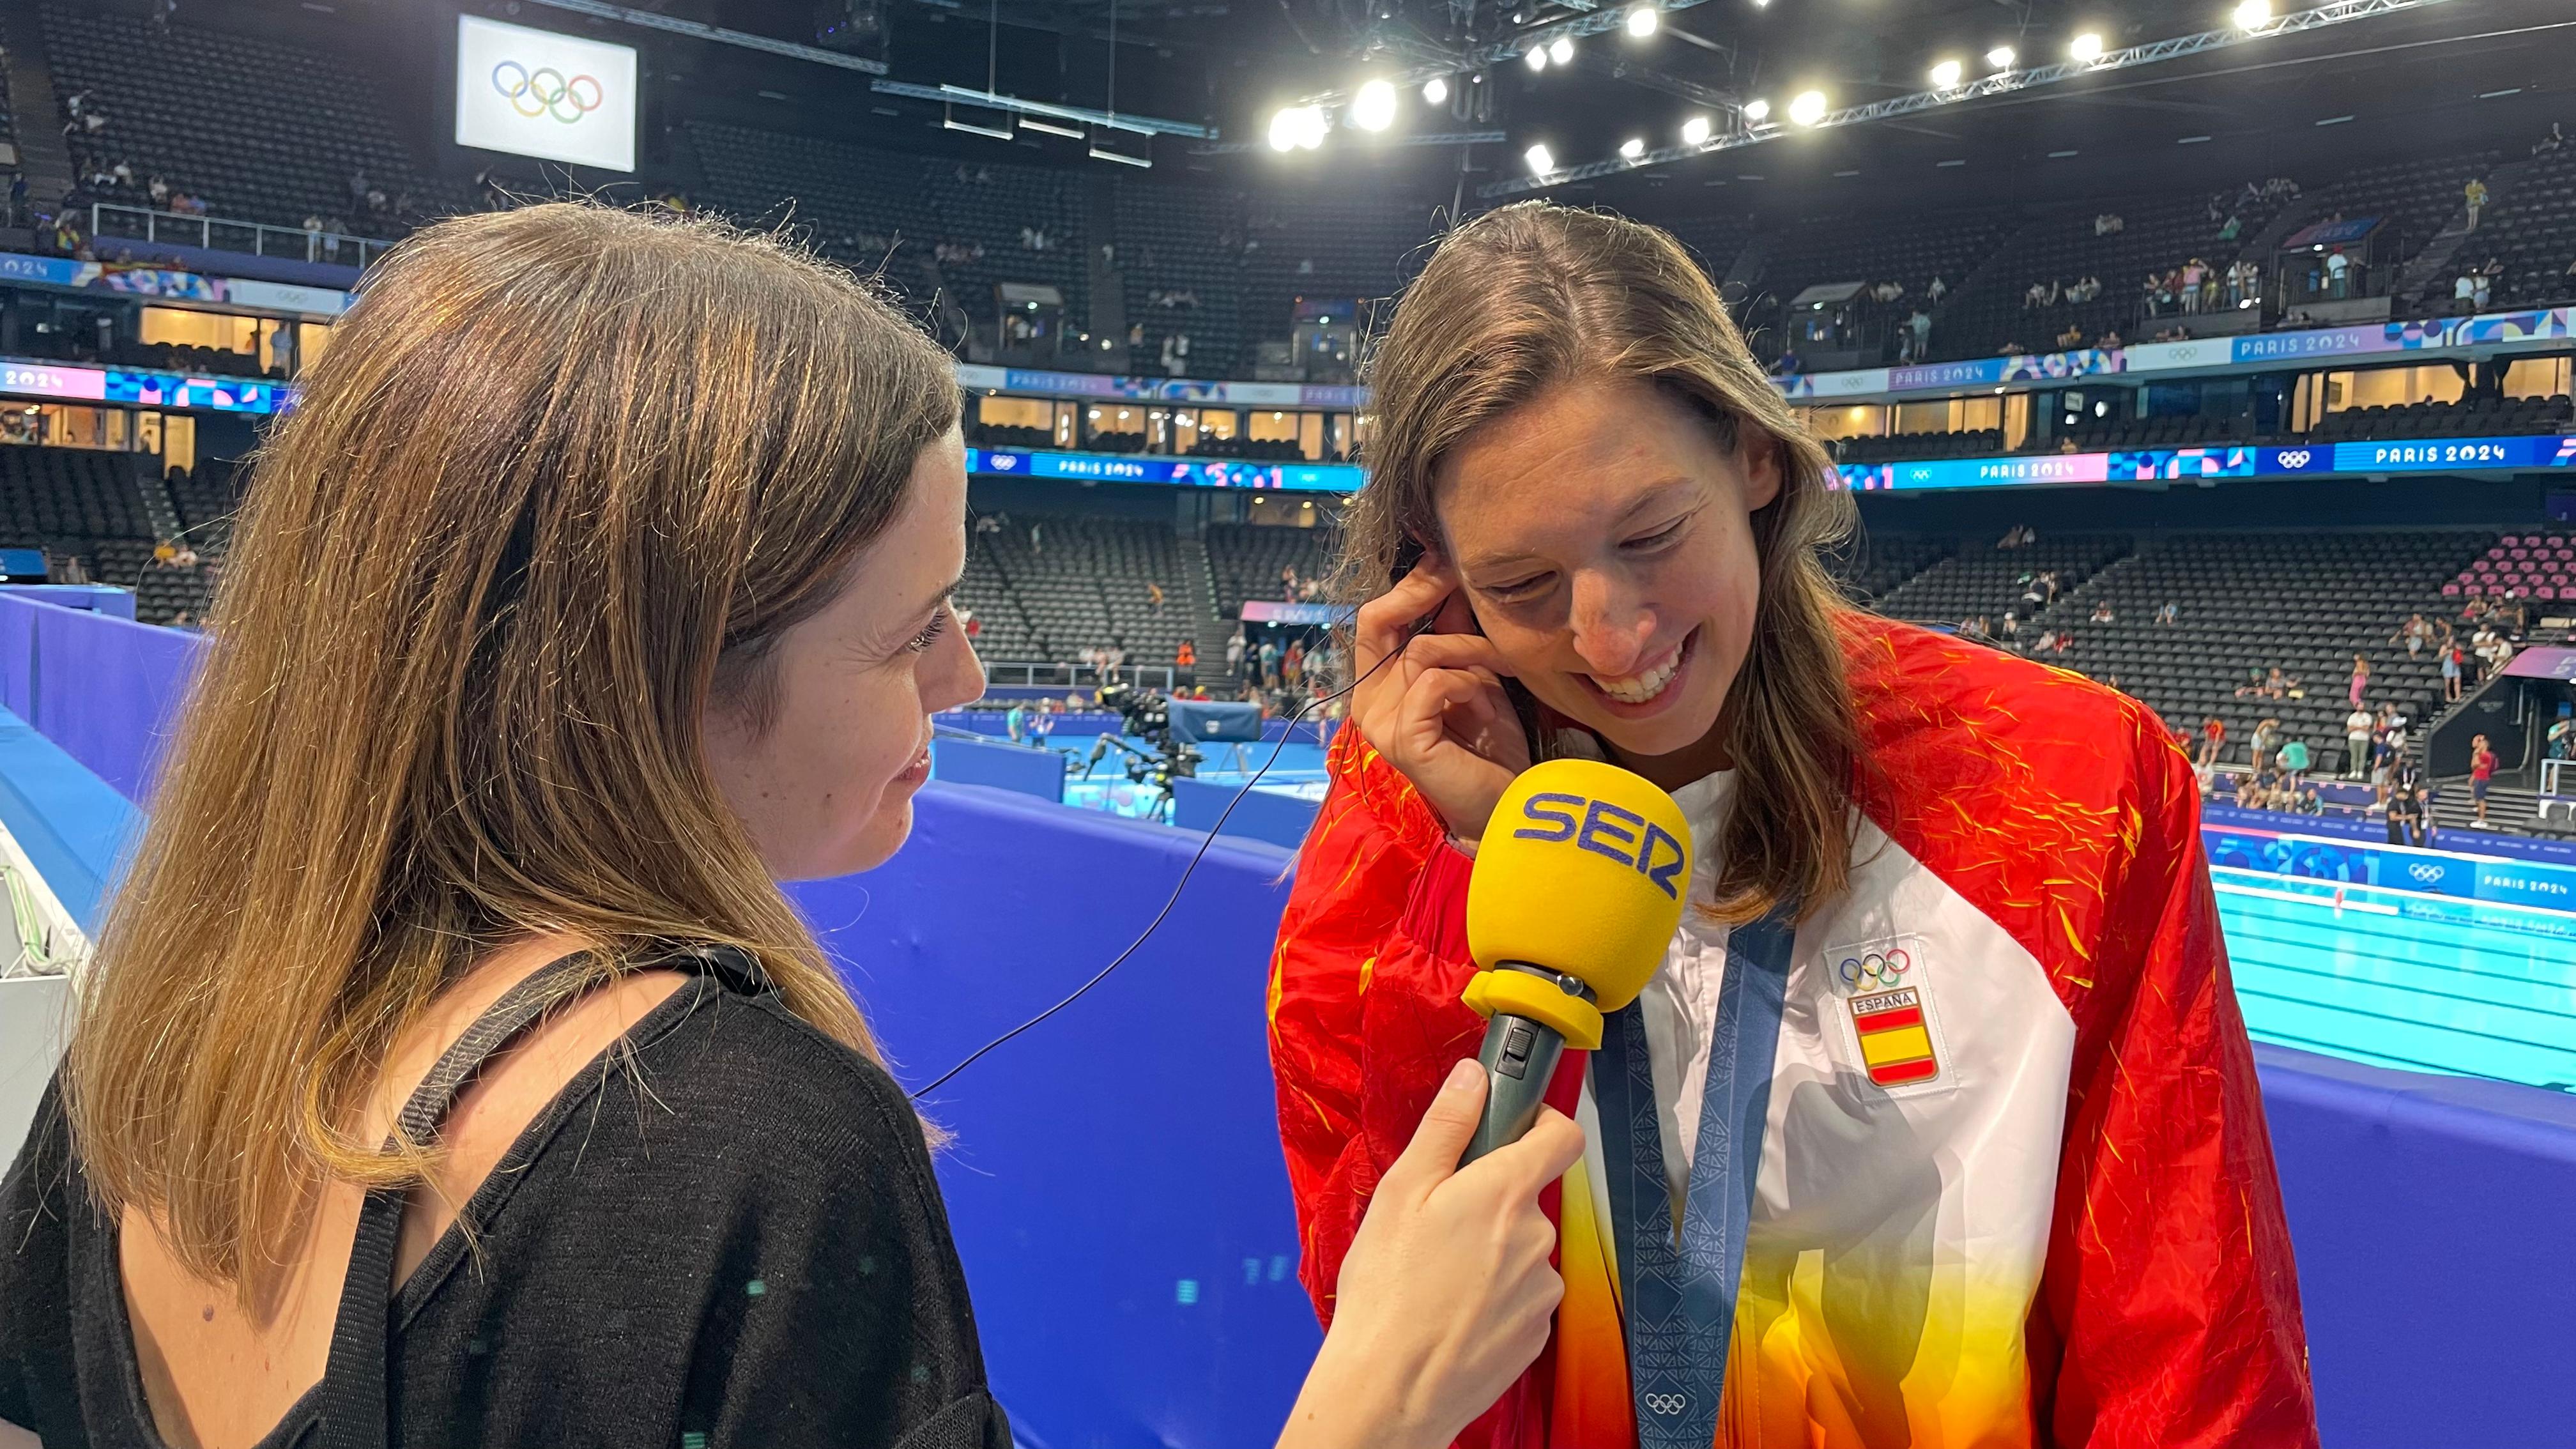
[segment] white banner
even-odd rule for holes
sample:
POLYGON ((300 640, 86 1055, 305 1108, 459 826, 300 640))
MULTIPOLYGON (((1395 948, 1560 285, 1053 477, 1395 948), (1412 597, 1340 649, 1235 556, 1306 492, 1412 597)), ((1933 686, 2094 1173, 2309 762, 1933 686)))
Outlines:
POLYGON ((456 90, 456 141, 460 145, 624 172, 633 171, 637 117, 637 53, 632 47, 603 43, 466 15, 459 15, 456 90))

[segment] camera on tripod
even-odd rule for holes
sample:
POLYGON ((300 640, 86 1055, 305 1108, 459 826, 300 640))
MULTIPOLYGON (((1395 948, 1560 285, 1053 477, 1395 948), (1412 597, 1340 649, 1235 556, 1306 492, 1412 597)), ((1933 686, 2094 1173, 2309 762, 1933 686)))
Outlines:
POLYGON ((1168 795, 1172 779, 1193 778, 1204 756, 1192 743, 1174 737, 1170 722, 1168 697, 1121 682, 1103 686, 1096 695, 1100 705, 1121 715, 1123 733, 1145 741, 1154 751, 1150 754, 1138 751, 1113 735, 1099 735, 1084 769, 1085 779, 1113 747, 1123 755, 1126 774, 1132 783, 1153 785, 1168 795))

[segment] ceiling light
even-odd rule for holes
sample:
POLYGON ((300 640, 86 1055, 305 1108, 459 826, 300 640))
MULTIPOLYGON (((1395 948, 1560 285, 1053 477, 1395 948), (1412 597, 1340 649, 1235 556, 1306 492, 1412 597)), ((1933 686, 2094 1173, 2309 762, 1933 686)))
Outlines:
POLYGON ((1964 74, 1962 63, 1955 59, 1944 59, 1934 65, 1929 73, 1930 82, 1937 89, 1948 89, 1957 85, 1964 74))
POLYGON ((1693 116, 1684 123, 1681 129, 1681 138, 1684 144, 1690 146, 1700 146, 1708 140, 1711 130, 1711 123, 1706 116, 1693 116))
POLYGON ((1770 106, 1768 100, 1757 98, 1747 103, 1743 108, 1742 115, 1748 123, 1758 124, 1766 120, 1770 112, 1770 106))
POLYGON ((1789 111, 1790 119, 1797 124, 1812 126, 1822 119, 1828 108, 1827 98, 1821 91, 1811 90, 1802 93, 1792 100, 1789 111))
POLYGON ((1554 171, 1555 167, 1552 153, 1544 143, 1531 145, 1525 153, 1525 159, 1533 174, 1543 176, 1554 171))
POLYGON ((1267 135, 1270 146, 1275 150, 1284 152, 1294 149, 1297 144, 1299 129, 1295 108, 1284 108, 1274 114, 1269 125, 1267 135))
POLYGON ((1622 142, 1617 150, 1621 157, 1632 160, 1642 155, 1645 149, 1645 143, 1642 138, 1632 137, 1622 142))
POLYGON ((1308 105, 1285 108, 1274 114, 1266 133, 1271 149, 1284 152, 1296 149, 1319 149, 1329 133, 1329 122, 1321 106, 1308 105))
POLYGON ((1999 71, 2011 68, 2016 60, 2016 51, 2011 46, 1999 46, 1986 53, 1985 59, 1992 68, 1999 71))
POLYGON ((2233 12, 2232 18, 2238 27, 2249 30, 2258 29, 2270 21, 2273 15, 2269 0, 2240 0, 2233 12))
POLYGON ((1641 39, 1652 36, 1659 26, 1660 14, 1654 3, 1643 3, 1638 5, 1628 13, 1625 23, 1627 33, 1632 37, 1641 39))
POLYGON ((1361 129, 1374 132, 1387 130, 1396 117, 1398 98, 1393 83, 1381 78, 1368 81, 1359 87, 1353 101, 1351 113, 1353 123, 1361 129))
POLYGON ((2076 36, 2070 44, 2069 53, 2078 62, 2089 63, 2098 59, 2104 51, 2104 41, 2098 33, 2086 32, 2076 36))
POLYGON ((1525 61, 1532 72, 1544 72, 1548 63, 1548 55, 1545 46, 1535 46, 1524 54, 1525 61))
POLYGON ((1575 52, 1573 40, 1568 36, 1559 36, 1549 47, 1549 53, 1552 63, 1560 66, 1570 64, 1575 52))
POLYGON ((1435 76, 1426 82, 1422 90, 1423 98, 1427 104, 1437 105, 1445 103, 1449 94, 1449 85, 1445 78, 1435 76))

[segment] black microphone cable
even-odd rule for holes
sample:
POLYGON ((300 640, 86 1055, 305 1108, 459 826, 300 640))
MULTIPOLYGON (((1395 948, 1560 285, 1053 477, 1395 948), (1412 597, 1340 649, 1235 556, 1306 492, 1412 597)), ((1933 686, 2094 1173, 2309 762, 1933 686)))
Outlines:
POLYGON ((924 1086, 907 1095, 916 1101, 948 1082, 984 1056, 1055 1015, 1095 988, 1146 943, 1174 910, 1186 886, 1233 811, 1280 756, 1296 725, 1313 709, 1348 695, 1404 652, 1406 645, 1429 630, 1437 615, 1425 615, 1398 646, 1340 690, 1314 698, 1289 716, 1281 739, 1260 766, 1228 802, 1195 851, 1159 911, 1143 930, 1100 970, 1056 1003, 984 1044, 924 1086))

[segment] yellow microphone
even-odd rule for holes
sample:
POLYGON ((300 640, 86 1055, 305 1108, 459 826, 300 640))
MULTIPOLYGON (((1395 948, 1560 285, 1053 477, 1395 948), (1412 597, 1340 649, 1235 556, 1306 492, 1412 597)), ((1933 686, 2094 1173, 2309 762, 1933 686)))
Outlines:
POLYGON ((1692 856, 1688 820, 1668 793, 1630 771, 1596 761, 1561 759, 1544 762, 1519 775, 1498 802, 1478 846, 1466 903, 1469 944, 1479 970, 1463 993, 1463 1002, 1491 1021, 1479 1056, 1491 1082, 1483 1119, 1461 1162, 1475 1160, 1528 1132, 1567 1042, 1587 1051, 1600 1046, 1605 1014, 1630 1004, 1658 968, 1679 924, 1691 878, 1692 856))

